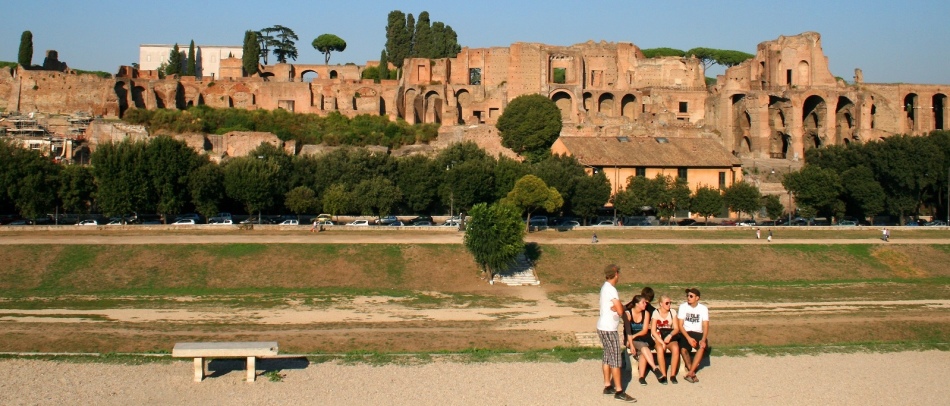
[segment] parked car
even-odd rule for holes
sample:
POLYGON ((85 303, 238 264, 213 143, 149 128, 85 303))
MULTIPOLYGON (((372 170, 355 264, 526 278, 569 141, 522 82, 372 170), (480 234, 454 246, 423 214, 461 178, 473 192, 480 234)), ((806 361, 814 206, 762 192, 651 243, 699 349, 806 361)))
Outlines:
POLYGON ((201 219, 200 215, 193 213, 185 213, 187 214, 182 214, 176 217, 175 220, 176 222, 180 220, 189 220, 187 219, 193 220, 193 224, 201 221, 201 219))
POLYGON ((744 219, 739 221, 734 225, 739 226, 756 226, 756 224, 754 220, 750 219, 744 219))
POLYGON ((734 226, 738 223, 736 221, 727 219, 728 220, 724 220, 718 224, 721 226, 734 226))
POLYGON ((458 220, 452 219, 448 219, 450 220, 446 220, 441 226, 450 226, 459 227, 460 225, 460 221, 458 220))
POLYGON ((948 225, 947 222, 940 220, 935 220, 928 222, 924 225, 927 226, 946 226, 948 225))
POLYGON ((322 220, 317 220, 316 222, 318 227, 321 226, 330 226, 334 225, 334 222, 328 219, 324 219, 322 220))
POLYGON ((855 221, 851 220, 843 220, 839 222, 838 221, 838 226, 856 226, 859 224, 855 221))
POLYGON ((603 220, 591 226, 598 227, 611 227, 616 225, 613 220, 603 220))
POLYGON ((418 221, 410 223, 413 226, 419 226, 417 227, 426 226, 433 226, 433 223, 430 221, 418 221))
POLYGON ((98 221, 93 219, 89 219, 87 220, 83 220, 77 223, 76 224, 76 225, 81 226, 96 226, 98 225, 98 221))
POLYGON ((194 219, 180 219, 176 221, 171 225, 195 225, 196 223, 194 219))
POLYGON ((8 223, 7 224, 7 225, 14 226, 29 225, 33 225, 33 221, 26 219, 17 219, 19 220, 14 220, 8 223))
POLYGON ((233 224, 233 223, 232 219, 218 218, 210 218, 208 224, 221 225, 229 225, 233 224))
POLYGON ((355 220, 351 222, 346 224, 348 226, 354 226, 367 227, 370 225, 368 220, 355 220))
POLYGON ((391 215, 387 216, 378 218, 375 222, 377 225, 389 225, 395 222, 399 221, 395 216, 391 215))
POLYGON ((431 216, 425 215, 421 215, 408 220, 408 224, 417 225, 416 223, 423 222, 427 222, 431 224, 433 223, 433 220, 431 216))
POLYGON ((580 223, 578 221, 570 220, 569 221, 565 221, 561 222, 558 226, 556 226, 557 230, 562 231, 567 231, 580 226, 580 223))
POLYGON ((295 219, 288 219, 283 221, 278 225, 291 226, 297 226, 299 225, 299 221, 295 219))
POLYGON ((676 223, 680 226, 688 226, 693 225, 697 222, 696 221, 695 219, 687 218, 679 221, 676 223))
POLYGON ((398 220, 389 224, 387 225, 390 226, 404 226, 405 224, 401 221, 398 220))
POLYGON ((106 225, 114 226, 115 225, 123 225, 123 220, 119 218, 111 218, 110 220, 106 225))

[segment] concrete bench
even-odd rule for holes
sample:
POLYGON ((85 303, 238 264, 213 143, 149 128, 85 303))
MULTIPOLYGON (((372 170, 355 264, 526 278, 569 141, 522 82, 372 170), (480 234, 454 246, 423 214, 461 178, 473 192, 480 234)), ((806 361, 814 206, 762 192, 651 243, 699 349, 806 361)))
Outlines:
POLYGON ((175 344, 172 354, 173 357, 182 358, 194 358, 194 381, 199 382, 203 380, 206 369, 205 358, 247 358, 247 382, 254 383, 256 375, 256 357, 276 356, 278 352, 278 342, 186 342, 175 344))

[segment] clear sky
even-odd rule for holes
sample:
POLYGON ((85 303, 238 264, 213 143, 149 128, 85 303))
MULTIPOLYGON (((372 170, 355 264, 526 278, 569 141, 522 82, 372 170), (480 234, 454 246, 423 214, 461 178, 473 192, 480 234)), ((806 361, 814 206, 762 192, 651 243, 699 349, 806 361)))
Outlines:
MULTIPOLYGON (((422 11, 428 11, 432 20, 447 23, 458 33, 460 45, 474 48, 509 45, 514 42, 539 42, 554 45, 568 45, 589 41, 631 42, 642 48, 671 47, 685 50, 697 46, 755 52, 757 43, 807 31, 819 32, 833 75, 852 80, 854 67, 862 68, 866 82, 950 84, 950 1, 946 0, 800 0, 779 2, 772 0, 728 0, 706 1, 672 0, 601 0, 571 1, 561 0, 401 1, 371 0, 367 1, 279 0, 274 1, 212 0, 198 1, 32 0, 26 1, 2 0, 0 32, 0 60, 16 61, 21 32, 31 30, 34 40, 33 64, 41 64, 47 48, 59 51, 60 59, 76 69, 116 72, 119 65, 138 62, 138 45, 179 43, 185 49, 190 40, 207 45, 242 45, 244 30, 256 30, 278 24, 293 29, 300 38, 297 44, 300 63, 323 63, 322 56, 310 46, 313 39, 323 33, 335 33, 348 43, 346 51, 332 54, 331 63, 377 61, 385 43, 385 27, 389 11, 397 9, 417 16, 422 11)), ((713 76, 722 70, 713 68, 706 75, 713 76)))

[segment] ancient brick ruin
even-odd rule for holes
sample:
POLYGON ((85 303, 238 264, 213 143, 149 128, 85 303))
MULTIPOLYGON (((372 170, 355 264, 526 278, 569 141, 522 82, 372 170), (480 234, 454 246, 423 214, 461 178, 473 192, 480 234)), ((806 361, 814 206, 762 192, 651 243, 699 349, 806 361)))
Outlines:
MULTIPOLYGON (((361 114, 384 115, 414 123, 441 123, 439 145, 475 137, 491 149, 502 150, 499 142, 484 142, 488 138, 498 139, 493 126, 509 101, 522 94, 541 94, 550 98, 560 107, 565 124, 562 134, 574 136, 626 136, 701 137, 717 139, 725 150, 739 157, 800 160, 807 148, 872 140, 898 133, 920 134, 947 127, 949 85, 863 83, 859 69, 851 85, 832 76, 817 33, 805 33, 760 43, 754 58, 726 70, 715 85, 707 88, 702 64, 695 58, 672 57, 648 58, 632 43, 589 42, 570 46, 555 46, 533 43, 515 43, 510 46, 474 49, 465 48, 454 58, 405 60, 402 80, 377 83, 359 78, 366 66, 285 64, 263 66, 261 75, 241 78, 241 62, 238 58, 221 59, 220 77, 195 79, 190 77, 158 79, 156 72, 121 67, 116 79, 51 71, 0 70, 0 106, 7 112, 39 112, 59 115, 83 112, 106 117, 120 117, 130 108, 184 108, 195 105, 249 109, 279 109, 324 115, 335 111, 350 117, 361 114)), ((215 143, 206 136, 204 142, 192 142, 206 150, 215 143)))

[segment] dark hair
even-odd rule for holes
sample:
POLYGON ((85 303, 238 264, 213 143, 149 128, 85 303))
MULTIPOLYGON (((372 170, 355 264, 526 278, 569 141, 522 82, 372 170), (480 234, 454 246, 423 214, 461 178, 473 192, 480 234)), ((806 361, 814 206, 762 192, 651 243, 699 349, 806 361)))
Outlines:
POLYGON ((645 300, 649 302, 653 302, 655 295, 654 290, 650 287, 644 287, 641 292, 641 294, 645 300))
POLYGON ((644 300, 645 300, 645 297, 641 295, 635 295, 630 302, 628 302, 625 306, 626 309, 632 309, 635 305, 644 300))

